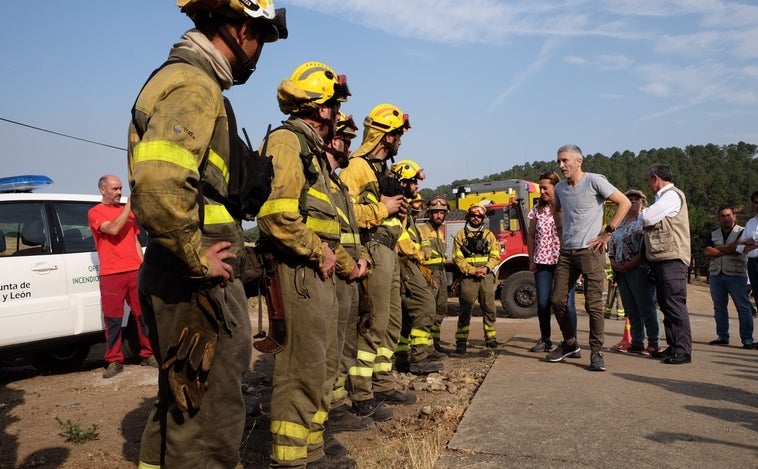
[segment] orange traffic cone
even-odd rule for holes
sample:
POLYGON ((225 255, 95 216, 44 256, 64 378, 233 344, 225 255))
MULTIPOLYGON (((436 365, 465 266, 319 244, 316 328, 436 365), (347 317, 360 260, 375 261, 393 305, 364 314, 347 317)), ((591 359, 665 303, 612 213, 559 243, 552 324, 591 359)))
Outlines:
POLYGON ((609 351, 617 352, 626 353, 631 345, 631 330, 630 323, 628 318, 626 318, 625 322, 623 335, 621 341, 615 345, 609 348, 609 351))

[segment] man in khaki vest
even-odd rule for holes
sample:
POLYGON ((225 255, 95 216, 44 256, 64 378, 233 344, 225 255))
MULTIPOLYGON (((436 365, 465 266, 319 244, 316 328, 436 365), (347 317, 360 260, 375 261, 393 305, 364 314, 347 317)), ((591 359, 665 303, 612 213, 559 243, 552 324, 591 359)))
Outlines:
POLYGON ((691 257, 688 212, 686 198, 683 192, 674 186, 671 169, 665 164, 653 164, 646 172, 646 182, 649 188, 655 195, 655 202, 649 207, 643 210, 641 217, 645 231, 645 247, 646 257, 655 273, 657 298, 664 316, 664 327, 668 348, 661 352, 651 353, 653 357, 662 359, 665 364, 683 364, 691 362, 692 341, 689 315, 686 304, 687 290, 687 271, 691 257))
POLYGON ((733 209, 729 206, 721 206, 718 214, 720 227, 710 233, 704 254, 709 260, 709 285, 714 308, 717 338, 711 341, 709 345, 729 345, 729 333, 728 300, 730 296, 738 312, 740 337, 744 348, 749 349, 753 347, 753 317, 748 298, 746 266, 746 258, 744 254, 736 251, 738 240, 742 234, 744 228, 737 225, 733 209))

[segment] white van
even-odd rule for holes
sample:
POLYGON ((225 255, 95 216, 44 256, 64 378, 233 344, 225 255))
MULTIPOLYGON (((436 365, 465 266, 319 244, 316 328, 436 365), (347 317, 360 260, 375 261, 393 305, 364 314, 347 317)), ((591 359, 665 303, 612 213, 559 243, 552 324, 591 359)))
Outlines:
POLYGON ((87 356, 92 345, 104 341, 104 337, 99 288, 99 261, 92 234, 88 226, 87 214, 90 208, 102 200, 96 195, 26 193, 0 193, 0 361, 27 357, 35 367, 47 371, 60 371, 78 366, 87 356))

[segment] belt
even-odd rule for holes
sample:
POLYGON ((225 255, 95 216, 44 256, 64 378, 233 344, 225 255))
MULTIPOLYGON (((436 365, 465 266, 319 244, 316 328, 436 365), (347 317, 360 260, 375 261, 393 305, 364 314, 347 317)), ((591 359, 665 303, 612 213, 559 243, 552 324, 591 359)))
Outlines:
POLYGON ((364 244, 370 241, 376 242, 385 246, 391 250, 395 249, 397 242, 395 238, 385 233, 377 232, 361 232, 361 243, 364 244))
POLYGON ((758 257, 754 257, 752 258, 748 258, 748 262, 751 263, 753 263, 758 262, 758 257))

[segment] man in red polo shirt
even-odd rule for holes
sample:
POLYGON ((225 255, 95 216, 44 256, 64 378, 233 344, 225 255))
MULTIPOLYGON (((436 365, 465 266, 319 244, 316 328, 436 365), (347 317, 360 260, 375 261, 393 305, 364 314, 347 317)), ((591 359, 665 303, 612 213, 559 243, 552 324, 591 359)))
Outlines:
POLYGON ((121 348, 122 342, 122 326, 124 311, 124 300, 128 304, 135 320, 139 336, 141 365, 158 367, 147 334, 147 329, 142 316, 137 293, 137 283, 138 273, 143 257, 143 252, 137 236, 139 231, 129 200, 124 206, 120 203, 122 192, 122 184, 118 177, 109 174, 100 178, 98 184, 103 200, 88 212, 88 222, 93 235, 100 262, 100 289, 106 341, 105 359, 108 363, 103 378, 110 378, 123 371, 124 356, 121 348))

